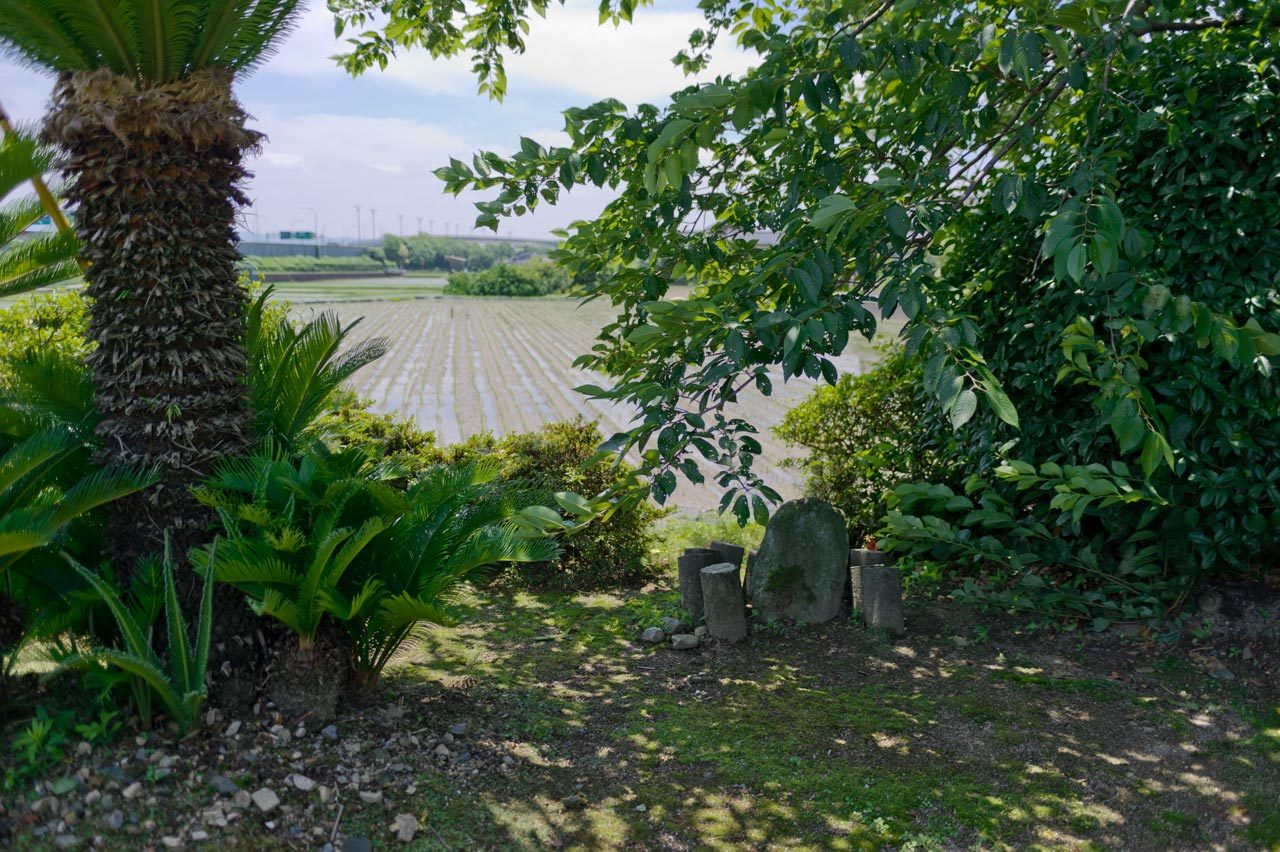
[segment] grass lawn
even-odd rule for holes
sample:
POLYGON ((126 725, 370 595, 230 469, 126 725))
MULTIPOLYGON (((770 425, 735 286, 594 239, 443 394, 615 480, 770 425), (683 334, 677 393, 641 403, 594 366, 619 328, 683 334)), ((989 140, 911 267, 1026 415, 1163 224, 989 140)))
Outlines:
MULTIPOLYGON (((248 791, 270 786, 284 803, 267 815, 246 805, 226 827, 208 829, 225 849, 317 848, 330 838, 370 837, 378 849, 393 841, 390 825, 398 814, 413 814, 421 825, 408 849, 622 849, 1280 848, 1280 706, 1275 685, 1211 680, 1176 653, 1133 637, 1030 636, 947 602, 909 608, 909 636, 897 642, 844 621, 808 628, 760 627, 746 644, 681 652, 637 644, 637 630, 676 610, 675 593, 662 589, 599 595, 537 595, 493 589, 474 594, 463 626, 432 631, 390 672, 378 706, 347 711, 328 740, 314 724, 299 738, 268 731, 278 720, 265 710, 231 738, 219 733, 185 745, 132 739, 93 759, 103 772, 144 785, 133 801, 143 811, 118 832, 105 832, 108 849, 190 831, 200 811, 223 801, 202 780, 212 767, 248 791), (297 772, 335 792, 326 804, 284 779, 297 772), (175 755, 172 775, 156 778, 157 755, 175 755), (444 732, 462 722, 468 730, 455 739, 444 732)), ((18 834, 19 849, 53 845, 18 834)))

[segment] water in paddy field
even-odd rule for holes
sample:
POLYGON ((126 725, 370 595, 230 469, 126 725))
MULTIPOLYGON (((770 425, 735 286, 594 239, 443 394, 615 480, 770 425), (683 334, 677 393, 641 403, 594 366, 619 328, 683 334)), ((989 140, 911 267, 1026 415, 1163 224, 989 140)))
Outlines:
MULTIPOLYGON (((605 437, 628 427, 635 410, 615 403, 587 399, 572 390, 578 385, 607 383, 601 376, 572 366, 573 360, 589 350, 599 329, 614 319, 613 307, 597 301, 583 305, 572 299, 509 299, 439 297, 413 300, 299 305, 297 311, 334 310, 346 323, 364 316, 356 336, 384 336, 390 341, 390 353, 352 377, 351 389, 374 402, 373 409, 413 418, 421 428, 434 432, 441 444, 455 443, 486 429, 498 434, 531 431, 547 423, 581 417, 598 421, 605 437)), ((796 453, 771 433, 788 409, 809 394, 817 382, 799 377, 783 384, 779 367, 774 374, 774 395, 766 398, 753 389, 743 394, 733 413, 756 425, 763 451, 756 468, 786 498, 799 496, 802 483, 796 471, 781 466, 782 461, 796 453)), ((713 484, 694 485, 682 480, 672 501, 684 511, 714 510, 721 494, 713 484)), ((835 363, 841 372, 861 372, 874 356, 873 350, 858 337, 835 363)))

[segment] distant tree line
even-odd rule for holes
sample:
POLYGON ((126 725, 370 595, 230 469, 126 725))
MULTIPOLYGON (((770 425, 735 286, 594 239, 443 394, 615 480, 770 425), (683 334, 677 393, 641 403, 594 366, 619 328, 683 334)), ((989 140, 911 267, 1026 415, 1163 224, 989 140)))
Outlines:
POLYGON ((386 235, 383 240, 382 253, 388 261, 406 269, 417 270, 456 270, 458 266, 470 270, 486 269, 500 262, 517 260, 530 255, 546 255, 547 247, 535 244, 515 243, 483 243, 453 238, 421 235, 412 237, 386 235))

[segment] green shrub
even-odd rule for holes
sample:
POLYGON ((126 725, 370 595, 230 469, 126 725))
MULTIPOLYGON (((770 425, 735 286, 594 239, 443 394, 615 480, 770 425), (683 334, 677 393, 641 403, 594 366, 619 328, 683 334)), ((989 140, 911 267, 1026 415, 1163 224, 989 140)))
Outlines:
MULTIPOLYGON (((82 361, 93 348, 87 337, 88 326, 87 299, 77 290, 63 290, 52 293, 32 295, 0 311, 0 363, 41 353, 57 353, 76 361, 82 361)), ((5 379, 0 373, 0 383, 5 379)))
MULTIPOLYGON (((488 458, 498 459, 503 487, 537 494, 540 503, 551 506, 556 493, 569 492, 594 497, 629 484, 632 470, 625 464, 614 470, 611 460, 596 457, 603 438, 596 425, 582 420, 550 424, 530 433, 499 438, 485 432, 461 443, 445 447, 436 446, 433 434, 419 429, 411 422, 395 416, 369 412, 365 403, 353 401, 317 422, 317 430, 332 447, 373 446, 389 462, 388 473, 411 481, 436 464, 460 465, 488 458)), ((655 572, 653 522, 664 514, 646 501, 624 500, 608 515, 561 539, 561 555, 551 562, 514 567, 503 576, 518 585, 579 590, 634 585, 653 578, 655 572)))
MULTIPOLYGON (((971 554, 950 566, 977 579, 967 593, 999 606, 1110 620, 1162 617, 1204 578, 1267 564, 1280 544, 1280 388, 1273 374, 1275 357, 1259 351, 1246 325, 1275 332, 1280 301, 1280 231, 1266 226, 1280 205, 1280 126, 1270 119, 1280 110, 1280 94, 1265 46, 1236 47, 1195 59, 1153 46, 1150 85, 1129 87, 1141 94, 1132 126, 1118 127, 1119 114, 1103 113, 1096 134, 1127 139, 1123 151, 1102 165, 1121 200, 1126 236, 1121 246, 1093 243, 1110 261, 1107 275, 1090 265, 1070 287, 1043 257, 1044 222, 977 205, 954 225, 937 285, 965 321, 944 331, 973 340, 1018 407, 1021 428, 1013 431, 984 406, 958 437, 948 458, 969 473, 968 494, 923 501, 907 491, 888 531, 895 547, 917 556, 952 558, 959 548, 971 554), (1166 127, 1164 115, 1182 116, 1166 127)), ((1074 146, 1065 143, 1047 178, 1052 185, 1082 170, 1074 146)), ((1099 214, 1092 195, 1074 196, 1071 203, 1095 211, 1080 217, 1087 228, 1099 214)))
POLYGON ((479 242, 472 240, 439 236, 421 235, 410 237, 401 237, 397 235, 386 235, 383 239, 383 250, 386 256, 397 260, 403 267, 413 270, 432 270, 447 271, 455 269, 455 263, 461 260, 469 270, 481 270, 511 259, 518 253, 531 253, 544 256, 549 249, 543 244, 511 242, 479 242))
POLYGON ((496 459, 426 469, 414 484, 403 491, 384 482, 379 457, 362 446, 335 453, 320 446, 293 458, 263 452, 224 464, 199 496, 220 514, 227 540, 196 552, 196 566, 211 567, 217 579, 245 591, 255 611, 280 621, 296 633, 300 652, 312 652, 324 618, 340 624, 347 634, 358 685, 375 688, 381 672, 420 624, 450 622, 449 604, 460 585, 503 564, 553 559, 557 548, 548 536, 562 527, 556 515, 550 525, 532 507, 532 497, 494 486, 499 467, 496 459))
POLYGON ((501 263, 479 272, 458 272, 450 275, 444 293, 454 295, 534 297, 566 292, 572 285, 572 279, 565 271, 550 261, 535 259, 522 264, 501 263))
MULTIPOLYGON (((109 669, 120 672, 129 687, 143 725, 151 727, 153 699, 158 700, 169 718, 183 735, 199 726, 202 706, 207 696, 206 670, 211 637, 213 579, 207 566, 201 571, 202 589, 193 639, 178 600, 174 577, 174 567, 166 542, 166 555, 160 567, 161 583, 159 607, 151 594, 140 602, 136 589, 130 601, 97 573, 68 558, 69 563, 113 614, 123 647, 92 646, 60 656, 52 676, 71 670, 109 669), (153 634, 162 610, 166 634, 164 659, 156 652, 153 634)), ((209 564, 216 564, 216 555, 210 554, 209 564)), ((148 585, 144 582, 133 584, 140 590, 148 585)))
POLYGON ((947 481, 951 462, 946 453, 950 430, 930 416, 922 388, 922 367, 895 348, 884 361, 863 375, 843 375, 834 386, 821 385, 810 396, 786 414, 776 433, 789 443, 806 449, 809 455, 793 463, 805 473, 807 494, 830 502, 845 515, 852 540, 859 543, 876 532, 886 513, 884 494, 898 483, 923 480, 947 481))
MULTIPOLYGON (((595 423, 580 420, 549 424, 536 431, 499 438, 485 434, 445 450, 443 456, 445 462, 456 463, 487 456, 501 460, 501 476, 507 487, 532 491, 546 502, 552 494, 566 491, 593 497, 614 489, 627 489, 632 471, 625 463, 614 469, 613 460, 599 457, 598 451, 604 439, 595 423)), ((663 513, 648 501, 633 498, 622 500, 613 512, 562 540, 562 552, 557 560, 515 568, 506 575, 512 582, 529 587, 581 590, 637 585, 653 578, 655 573, 653 524, 663 513)))

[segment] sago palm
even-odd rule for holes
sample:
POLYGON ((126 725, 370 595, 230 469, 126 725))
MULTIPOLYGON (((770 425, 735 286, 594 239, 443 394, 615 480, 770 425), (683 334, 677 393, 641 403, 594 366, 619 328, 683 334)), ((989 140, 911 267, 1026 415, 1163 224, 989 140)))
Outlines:
MULTIPOLYGON (((37 197, 28 196, 3 204, 0 208, 0 296, 10 296, 73 278, 79 274, 75 261, 77 243, 73 234, 61 232, 23 237, 23 233, 45 213, 37 197)), ((51 152, 26 133, 16 132, 5 135, 0 142, 0 200, 5 198, 49 170, 52 158, 51 152)))
POLYGON ((179 554, 201 539, 210 515, 189 495, 189 488, 212 470, 215 459, 243 452, 251 443, 251 417, 246 388, 245 332, 247 296, 237 281, 234 218, 246 172, 241 159, 260 142, 232 91, 233 80, 261 63, 296 19, 299 0, 0 0, 0 49, 21 63, 58 74, 43 135, 61 149, 66 195, 73 206, 92 306, 89 337, 97 344, 90 359, 100 412, 101 461, 162 466, 163 481, 118 511, 112 530, 113 555, 123 575, 141 554, 159 552, 167 529, 179 554))

